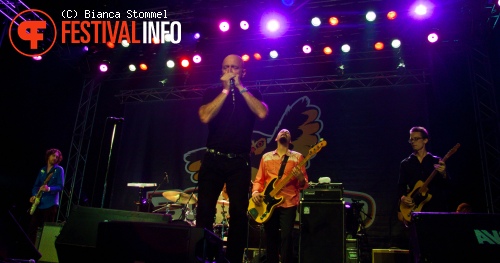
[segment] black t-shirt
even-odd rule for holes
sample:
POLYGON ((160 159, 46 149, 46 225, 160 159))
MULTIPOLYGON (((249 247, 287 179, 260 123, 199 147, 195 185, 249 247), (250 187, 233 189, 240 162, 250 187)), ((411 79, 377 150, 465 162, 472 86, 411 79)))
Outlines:
MULTIPOLYGON (((423 159, 421 164, 415 154, 412 154, 401 162, 400 167, 400 172, 398 186, 398 198, 411 192, 418 180, 425 182, 434 170, 434 164, 438 163, 440 159, 439 157, 435 156, 428 152, 428 154, 423 159)), ((447 179, 443 178, 441 174, 438 171, 428 185, 428 191, 432 196, 431 200, 422 207, 422 212, 449 212, 448 201, 449 175, 447 172, 447 179)))
MULTIPOLYGON (((251 136, 253 131, 256 115, 250 109, 239 90, 235 89, 234 91, 230 91, 226 98, 222 107, 218 113, 208 124, 209 132, 206 147, 212 149, 225 153, 245 154, 250 152, 251 142, 251 136)), ((222 92, 222 88, 220 87, 207 89, 204 94, 203 99, 203 105, 210 102, 222 92)), ((249 92, 257 99, 262 100, 261 93, 257 90, 249 88, 249 92)))

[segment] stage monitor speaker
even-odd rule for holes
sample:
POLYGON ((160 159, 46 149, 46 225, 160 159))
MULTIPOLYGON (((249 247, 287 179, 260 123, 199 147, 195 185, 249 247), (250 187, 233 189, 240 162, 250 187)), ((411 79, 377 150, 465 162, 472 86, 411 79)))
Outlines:
POLYGON ((97 208, 78 206, 74 206, 72 209, 68 218, 55 242, 55 245, 59 261, 60 263, 71 262, 96 262, 97 256, 96 246, 97 238, 98 226, 100 222, 115 221, 153 222, 169 224, 171 218, 169 215, 163 214, 147 213, 97 208))
POLYGON ((222 240, 210 231, 199 228, 193 227, 188 224, 179 224, 173 223, 169 224, 138 222, 100 222, 97 243, 97 250, 103 262, 117 262, 128 263, 139 262, 156 263, 154 262, 177 263, 214 262, 224 262, 223 245, 222 240))
POLYGON ((38 249, 42 256, 39 260, 39 263, 43 262, 46 263, 59 262, 57 255, 57 252, 55 246, 55 241, 60 232, 63 225, 62 223, 48 223, 48 222, 44 224, 38 245, 38 249))
POLYGON ((344 205, 342 201, 328 202, 321 202, 301 201, 300 206, 300 224, 301 230, 299 244, 299 263, 306 263, 327 262, 340 263, 344 262, 345 256, 345 241, 344 218, 344 205))
POLYGON ((18 262, 16 260, 20 261, 21 260, 29 261, 30 260, 37 260, 42 256, 35 247, 34 245, 13 216, 9 211, 1 211, 0 218, 0 262, 18 262))
POLYGON ((411 236, 411 245, 414 262, 490 262, 500 259, 500 214, 477 214, 455 213, 442 213, 417 212, 412 213, 411 236))

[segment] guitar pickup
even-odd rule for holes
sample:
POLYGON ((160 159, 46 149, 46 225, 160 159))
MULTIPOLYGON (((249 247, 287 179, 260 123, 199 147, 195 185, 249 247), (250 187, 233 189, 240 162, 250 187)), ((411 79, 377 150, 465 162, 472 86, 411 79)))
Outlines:
POLYGON ((253 208, 249 210, 249 215, 255 220, 257 217, 259 213, 258 213, 257 209, 253 208))

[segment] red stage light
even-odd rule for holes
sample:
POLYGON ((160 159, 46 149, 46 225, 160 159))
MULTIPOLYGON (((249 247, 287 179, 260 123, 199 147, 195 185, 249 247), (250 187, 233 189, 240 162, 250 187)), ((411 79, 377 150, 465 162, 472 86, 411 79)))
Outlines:
POLYGON ((329 20, 330 25, 335 26, 339 24, 339 21, 337 17, 330 17, 329 20))
POLYGON ((139 66, 140 69, 145 71, 146 70, 148 69, 147 65, 143 63, 142 62, 139 66))
POLYGON ((394 11, 390 11, 389 13, 388 11, 387 17, 389 20, 393 20, 397 17, 397 13, 394 11))
POLYGON ((327 55, 333 54, 332 53, 332 49, 329 47, 325 47, 323 50, 323 52, 327 55))
POLYGON ((376 50, 382 50, 384 48, 384 44, 381 42, 376 42, 374 46, 376 50))

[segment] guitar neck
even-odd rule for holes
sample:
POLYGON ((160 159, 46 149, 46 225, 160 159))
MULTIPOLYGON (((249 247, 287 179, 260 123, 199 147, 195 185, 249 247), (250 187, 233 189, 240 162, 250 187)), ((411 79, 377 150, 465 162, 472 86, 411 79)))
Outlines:
MULTIPOLYGON (((435 168, 426 180, 421 187, 419 191, 421 192, 426 190, 429 184, 433 179, 437 173, 438 172, 435 168)), ((453 149, 453 150, 448 152, 442 159, 443 162, 446 162, 449 157, 453 154, 460 145, 461 144, 457 144, 453 149)))
MULTIPOLYGON (((293 175, 290 173, 283 177, 282 178, 275 187, 270 193, 269 195, 272 197, 273 197, 292 179, 293 175)), ((311 157, 311 155, 307 155, 296 167, 301 168, 311 157)))

